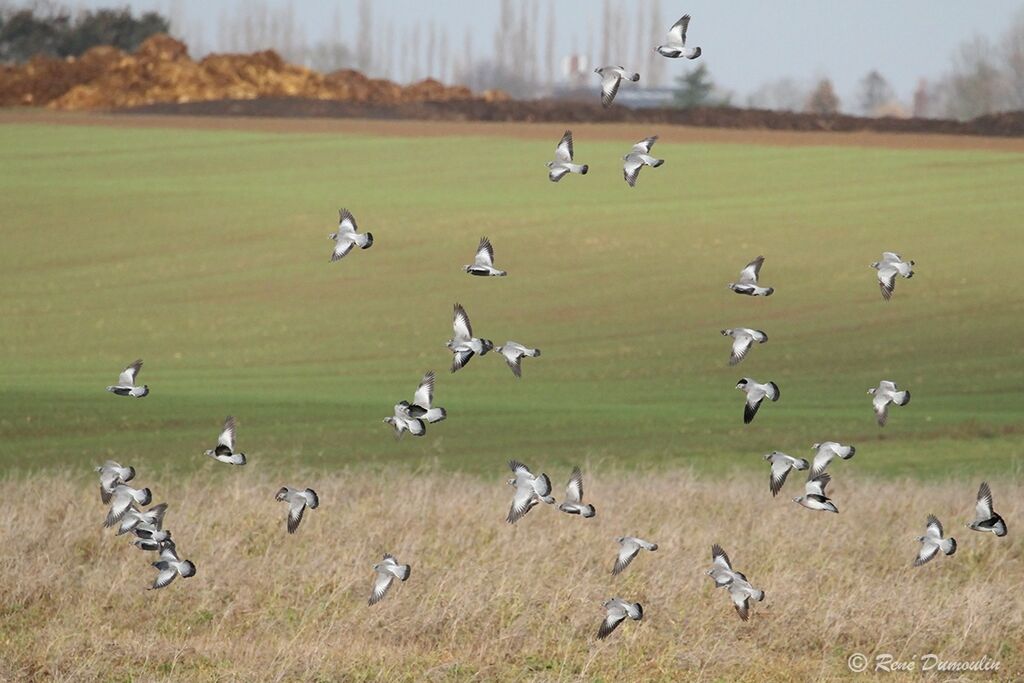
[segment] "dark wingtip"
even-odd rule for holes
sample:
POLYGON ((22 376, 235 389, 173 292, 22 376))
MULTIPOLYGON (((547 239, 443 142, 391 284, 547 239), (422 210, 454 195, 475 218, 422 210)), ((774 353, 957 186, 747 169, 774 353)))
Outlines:
POLYGON ((581 172, 582 176, 587 174, 589 169, 589 165, 583 165, 581 172))

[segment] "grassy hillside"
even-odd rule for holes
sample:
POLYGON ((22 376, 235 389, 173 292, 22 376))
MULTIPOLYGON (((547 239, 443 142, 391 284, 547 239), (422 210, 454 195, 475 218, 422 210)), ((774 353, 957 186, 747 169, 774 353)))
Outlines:
POLYGON ((82 466, 113 456, 143 467, 195 468, 229 412, 239 418, 239 445, 261 466, 410 463, 492 473, 509 456, 552 467, 577 461, 624 466, 687 463, 698 470, 761 472, 760 454, 773 449, 807 455, 813 441, 835 439, 858 444, 857 471, 927 477, 1019 475, 1024 413, 1024 297, 1019 292, 1024 155, 986 152, 659 144, 664 167, 644 170, 637 189, 626 188, 618 160, 634 140, 576 139, 577 160, 591 164, 591 174, 549 184, 544 166, 562 130, 552 126, 550 140, 381 137, 0 125, 1 292, 0 468, 82 466), (527 361, 517 382, 497 355, 475 359, 458 375, 448 375, 451 306, 463 302, 479 336, 539 346, 544 357, 527 361), (440 373, 436 398, 451 416, 421 439, 395 442, 381 421, 431 367, 440 373), (330 233, 341 205, 377 238, 373 248, 329 264, 330 233), (883 303, 869 264, 890 249, 918 262, 914 280, 898 282, 893 302, 883 303), (886 377, 912 390, 914 400, 878 429, 865 390, 886 377), (742 425, 742 394, 733 387, 743 375, 780 384, 782 401, 764 406, 752 426, 742 425), (770 299, 748 299, 725 289, 745 263, 759 253, 768 257, 761 278, 778 290, 770 299), (735 369, 728 366, 727 326, 761 327, 771 338, 735 369), (507 279, 473 279, 462 272, 481 234, 490 236, 507 279), (103 390, 137 356, 147 361, 140 378, 153 388, 146 400, 118 399, 103 390))

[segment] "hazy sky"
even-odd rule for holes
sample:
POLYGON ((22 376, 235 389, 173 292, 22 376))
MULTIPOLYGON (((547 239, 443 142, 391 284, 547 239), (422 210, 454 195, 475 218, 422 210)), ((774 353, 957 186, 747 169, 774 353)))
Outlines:
MULTIPOLYGON (((946 69, 956 45, 978 34, 997 40, 1013 18, 1024 9, 1024 0, 959 1, 937 0, 659 0, 666 30, 682 13, 692 14, 689 41, 703 47, 706 62, 718 84, 742 97, 764 83, 786 77, 808 83, 824 74, 832 78, 841 97, 848 102, 856 91, 858 81, 870 69, 877 68, 891 81, 901 99, 908 100, 919 78, 937 79, 946 69)), ((404 28, 424 24, 432 19, 448 30, 455 51, 459 50, 466 27, 473 26, 475 50, 479 56, 490 56, 499 13, 499 0, 377 0, 373 1, 374 26, 393 23, 404 28)), ((137 10, 174 11, 185 18, 186 34, 201 28, 205 49, 218 50, 218 22, 223 15, 240 12, 246 0, 72 0, 71 5, 89 7, 128 5, 137 10)), ((263 0, 269 7, 291 7, 309 42, 330 38, 335 16, 351 17, 339 39, 353 41, 357 0, 263 0)), ((602 0, 554 0, 558 29, 558 55, 570 54, 574 44, 581 50, 586 47, 588 31, 600 39, 602 0)), ((620 0, 614 4, 626 13, 650 14, 650 0, 620 0)), ((540 0, 541 26, 545 26, 548 0, 540 0)), ((667 72, 686 69, 672 64, 667 72)))

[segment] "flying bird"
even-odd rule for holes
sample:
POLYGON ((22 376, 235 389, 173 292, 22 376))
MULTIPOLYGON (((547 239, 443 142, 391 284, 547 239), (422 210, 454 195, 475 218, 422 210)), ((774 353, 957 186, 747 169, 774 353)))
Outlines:
POLYGON ((837 456, 845 460, 852 458, 856 452, 856 448, 851 445, 844 445, 837 442, 829 441, 813 444, 811 448, 816 451, 809 476, 814 477, 824 472, 827 467, 833 459, 837 456))
POLYGON ((565 499, 557 508, 565 513, 579 515, 585 518, 595 517, 596 511, 592 504, 582 504, 583 494, 583 485, 582 474, 580 469, 577 465, 573 470, 566 487, 566 495, 565 499))
POLYGON ((915 539, 922 544, 918 554, 913 563, 914 568, 920 566, 928 562, 936 556, 939 550, 948 556, 954 555, 958 546, 954 537, 943 538, 944 532, 941 522, 932 514, 927 517, 926 534, 915 539))
POLYGON ((601 102, 603 107, 610 107, 616 95, 622 80, 625 79, 634 82, 638 82, 641 76, 637 73, 626 71, 624 67, 620 66, 606 66, 594 69, 594 71, 601 76, 601 102))
POLYGON ((981 532, 993 532, 998 538, 1007 535, 1007 526, 1002 517, 994 511, 991 491, 987 482, 981 482, 977 497, 975 519, 967 525, 970 529, 981 532))
POLYGON ((718 544, 714 544, 711 549, 712 553, 712 567, 704 572, 715 582, 716 588, 726 587, 736 610, 741 619, 745 622, 749 617, 749 601, 752 597, 755 601, 762 601, 765 596, 764 591, 756 589, 750 584, 746 576, 741 572, 734 570, 727 554, 718 544))
POLYGON ((277 501, 287 502, 289 506, 287 525, 288 534, 295 533, 302 519, 306 508, 315 509, 319 506, 318 494, 310 488, 302 490, 283 487, 274 495, 277 501))
POLYGON ((702 53, 701 47, 685 48, 686 38, 686 32, 691 18, 689 14, 682 17, 673 25, 668 33, 666 43, 655 48, 655 51, 667 58, 677 58, 684 57, 692 60, 698 58, 702 53))
POLYGON ((391 425, 394 431, 395 438, 399 439, 406 431, 410 432, 413 436, 423 436, 426 431, 425 424, 422 419, 413 417, 410 411, 411 407, 406 400, 394 405, 393 411, 393 415, 383 419, 384 423, 391 425))
POLYGON ((778 451, 774 451, 763 456, 765 460, 771 463, 770 483, 770 487, 773 497, 776 496, 781 489, 788 475, 791 470, 807 470, 809 466, 807 459, 797 458, 778 451))
POLYGON ((348 254, 356 245, 365 250, 371 247, 373 243, 373 236, 371 232, 358 233, 358 228, 354 217, 348 209, 339 209, 339 224, 337 232, 330 234, 328 238, 336 242, 331 257, 331 262, 338 261, 348 254))
POLYGON ((481 237, 475 257, 474 263, 464 266, 465 272, 475 276, 506 276, 508 272, 494 268, 494 252, 493 247, 490 241, 487 237, 481 237))
POLYGON ((630 564, 637 555, 641 549, 653 552, 658 550, 658 544, 649 542, 640 538, 629 536, 616 538, 616 540, 620 547, 617 557, 612 570, 612 575, 618 575, 630 564))
POLYGON ((506 521, 512 525, 523 517, 535 506, 542 502, 549 504, 554 504, 555 500, 551 495, 552 487, 549 477, 544 473, 535 476, 527 466, 515 460, 511 460, 508 464, 515 476, 507 481, 508 485, 515 487, 514 497, 506 521))
POLYGON ((612 598, 604 603, 604 608, 606 611, 606 615, 599 628, 597 637, 602 640, 606 638, 628 617, 633 620, 641 620, 643 616, 643 609, 641 603, 629 603, 619 598, 612 598))
POLYGON ((525 346, 514 341, 508 341, 504 344, 495 348, 504 358, 507 364, 513 373, 517 378, 521 378, 521 361, 523 357, 539 357, 541 353, 540 349, 530 348, 525 346))
POLYGON ((119 522, 134 502, 142 506, 148 506, 152 499, 150 488, 137 489, 123 484, 117 484, 111 492, 109 500, 110 508, 104 524, 105 527, 110 527, 119 522))
POLYGON ((228 416, 225 421, 215 449, 206 450, 204 454, 220 462, 235 465, 245 465, 247 461, 244 453, 235 451, 236 422, 234 417, 228 416))
POLYGON ((376 575, 371 595, 369 599, 369 605, 373 605, 383 599, 396 577, 403 582, 409 578, 411 571, 410 564, 399 564, 391 554, 384 554, 382 561, 373 565, 376 575))
POLYGON ((446 419, 447 414, 445 409, 441 407, 432 407, 433 396, 436 377, 434 371, 428 371, 423 377, 414 395, 412 404, 407 407, 407 411, 411 418, 424 420, 430 423, 440 422, 446 419))
POLYGON ((141 511, 130 505, 122 517, 120 525, 116 534, 119 535, 134 531, 141 526, 144 529, 152 529, 157 530, 162 529, 163 521, 168 505, 165 503, 161 503, 145 511, 141 511))
POLYGON ((451 370, 452 374, 465 366, 474 355, 486 355, 493 347, 493 343, 486 339, 479 339, 474 337, 470 321, 466 312, 460 303, 455 303, 454 307, 453 328, 454 333, 452 339, 448 341, 446 345, 454 354, 451 370))
POLYGON ((140 387, 135 384, 137 376, 144 362, 140 359, 130 364, 120 373, 117 384, 107 387, 107 391, 119 396, 128 396, 136 398, 141 398, 147 396, 149 392, 148 384, 140 387))
POLYGON ((153 567, 157 569, 158 573, 150 590, 163 588, 168 585, 179 575, 184 579, 194 576, 196 572, 196 567, 190 560, 181 561, 177 553, 175 544, 171 540, 167 540, 162 543, 159 561, 152 563, 153 567))
POLYGON ((134 467, 124 467, 117 462, 112 460, 108 460, 94 470, 99 474, 101 499, 104 504, 108 504, 114 489, 118 484, 122 484, 132 480, 136 474, 134 467))
POLYGON ((141 550, 148 551, 152 551, 161 550, 163 542, 172 540, 170 530, 143 528, 139 524, 132 530, 135 537, 132 543, 141 550))
POLYGON ((729 365, 735 365, 742 361, 750 350, 755 342, 762 344, 767 342, 768 338, 765 332, 759 330, 748 328, 728 328, 721 331, 721 335, 731 337, 733 340, 732 347, 729 361, 729 365))
POLYGON ((744 424, 750 424, 756 415, 761 404, 766 397, 773 402, 779 401, 780 393, 778 385, 772 381, 762 384, 753 379, 744 377, 737 383, 736 388, 742 390, 746 393, 744 412, 744 424))
POLYGON ((731 563, 727 554, 718 544, 713 544, 711 549, 712 553, 712 567, 704 572, 715 582, 716 588, 727 586, 736 578, 742 575, 733 570, 731 563))
POLYGON ((896 276, 899 275, 907 279, 913 277, 914 273, 912 269, 914 261, 903 261, 899 254, 891 252, 883 252, 881 261, 872 263, 871 267, 876 269, 878 281, 883 299, 887 301, 891 299, 894 289, 896 276))
POLYGON ((762 287, 758 285, 759 273, 765 259, 765 256, 758 256, 741 270, 738 283, 729 283, 728 287, 736 293, 751 296, 771 296, 774 291, 774 287, 762 287))
POLYGON ((831 479, 830 475, 826 472, 810 478, 805 482, 805 494, 801 496, 793 498, 793 501, 811 510, 820 511, 827 511, 835 513, 839 512, 832 501, 825 493, 826 486, 830 483, 831 479))
POLYGON ((549 170, 549 179, 553 182, 557 182, 568 173, 577 173, 585 176, 589 169, 589 165, 573 163, 574 155, 573 140, 571 130, 566 130, 556 148, 554 160, 546 163, 549 170))
POLYGON ((639 173, 643 166, 658 167, 664 163, 664 159, 658 159, 650 155, 651 149, 659 137, 653 136, 644 139, 635 144, 631 150, 623 158, 624 164, 623 169, 624 179, 630 187, 634 187, 638 179, 639 173))
POLYGON ((878 424, 884 427, 887 423, 890 403, 899 406, 905 406, 910 402, 911 396, 910 392, 906 390, 900 391, 894 382, 886 380, 882 380, 877 387, 868 389, 867 393, 873 396, 873 405, 878 424))

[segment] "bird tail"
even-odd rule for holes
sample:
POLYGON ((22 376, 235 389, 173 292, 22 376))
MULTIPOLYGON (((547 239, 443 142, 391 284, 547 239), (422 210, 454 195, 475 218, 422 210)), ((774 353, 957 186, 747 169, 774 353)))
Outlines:
POLYGON ((847 448, 848 452, 844 455, 840 454, 841 459, 849 459, 854 456, 856 452, 856 448, 852 445, 847 448))
POLYGON ((356 240, 356 244, 362 249, 367 249, 371 247, 374 239, 372 233, 368 232, 363 235, 357 235, 356 240))
POLYGON ((589 165, 583 164, 580 170, 580 174, 585 175, 587 174, 589 169, 589 165))
POLYGON ((804 470, 808 469, 809 465, 808 460, 800 458, 798 462, 796 469, 800 470, 804 470))
POLYGON ((446 409, 439 407, 427 410, 423 416, 428 422, 433 423, 443 421, 447 417, 446 409))
POLYGON ((403 565, 399 565, 400 576, 399 577, 402 582, 406 581, 409 577, 411 573, 411 566, 407 564, 403 565))
POLYGON ((695 47, 691 55, 687 55, 687 59, 696 59, 701 56, 702 52, 701 47, 695 47))
POLYGON ((632 620, 641 620, 643 616, 643 606, 639 603, 634 603, 628 607, 630 608, 626 611, 632 620))
POLYGON ((482 347, 483 349, 480 355, 483 356, 494 348, 493 341, 486 339, 481 339, 482 347))
POLYGON ((765 291, 764 296, 771 296, 774 292, 774 288, 772 287, 768 287, 765 291))
POLYGON ((764 600, 765 596, 765 592, 763 590, 759 590, 756 594, 752 596, 754 600, 759 602, 764 600))
POLYGON ((134 499, 141 505, 145 506, 149 505, 152 499, 152 494, 150 488, 145 488, 138 492, 140 494, 134 499))
POLYGON ((897 392, 895 397, 897 405, 904 406, 910 402, 911 396, 909 391, 906 390, 901 392, 897 392))
POLYGON ((824 509, 830 512, 836 513, 838 514, 839 512, 835 505, 831 501, 827 501, 824 505, 824 509))
POLYGON ((596 510, 594 506, 590 504, 586 505, 581 513, 584 518, 593 518, 596 514, 596 510))
POLYGON ((528 349, 525 351, 525 355, 531 357, 540 357, 541 353, 540 349, 528 349))
POLYGON ((650 165, 652 168, 656 168, 660 166, 664 163, 664 159, 654 159, 650 165))
POLYGON ((635 73, 630 74, 629 79, 629 80, 633 82, 637 82, 641 79, 639 73, 635 73))
POLYGON ((940 545, 941 550, 948 556, 952 555, 956 552, 957 548, 957 544, 954 538, 951 537, 944 540, 940 545))
POLYGON ((317 494, 314 490, 307 488, 305 492, 311 496, 312 500, 309 504, 309 509, 316 509, 319 505, 319 499, 317 494))

